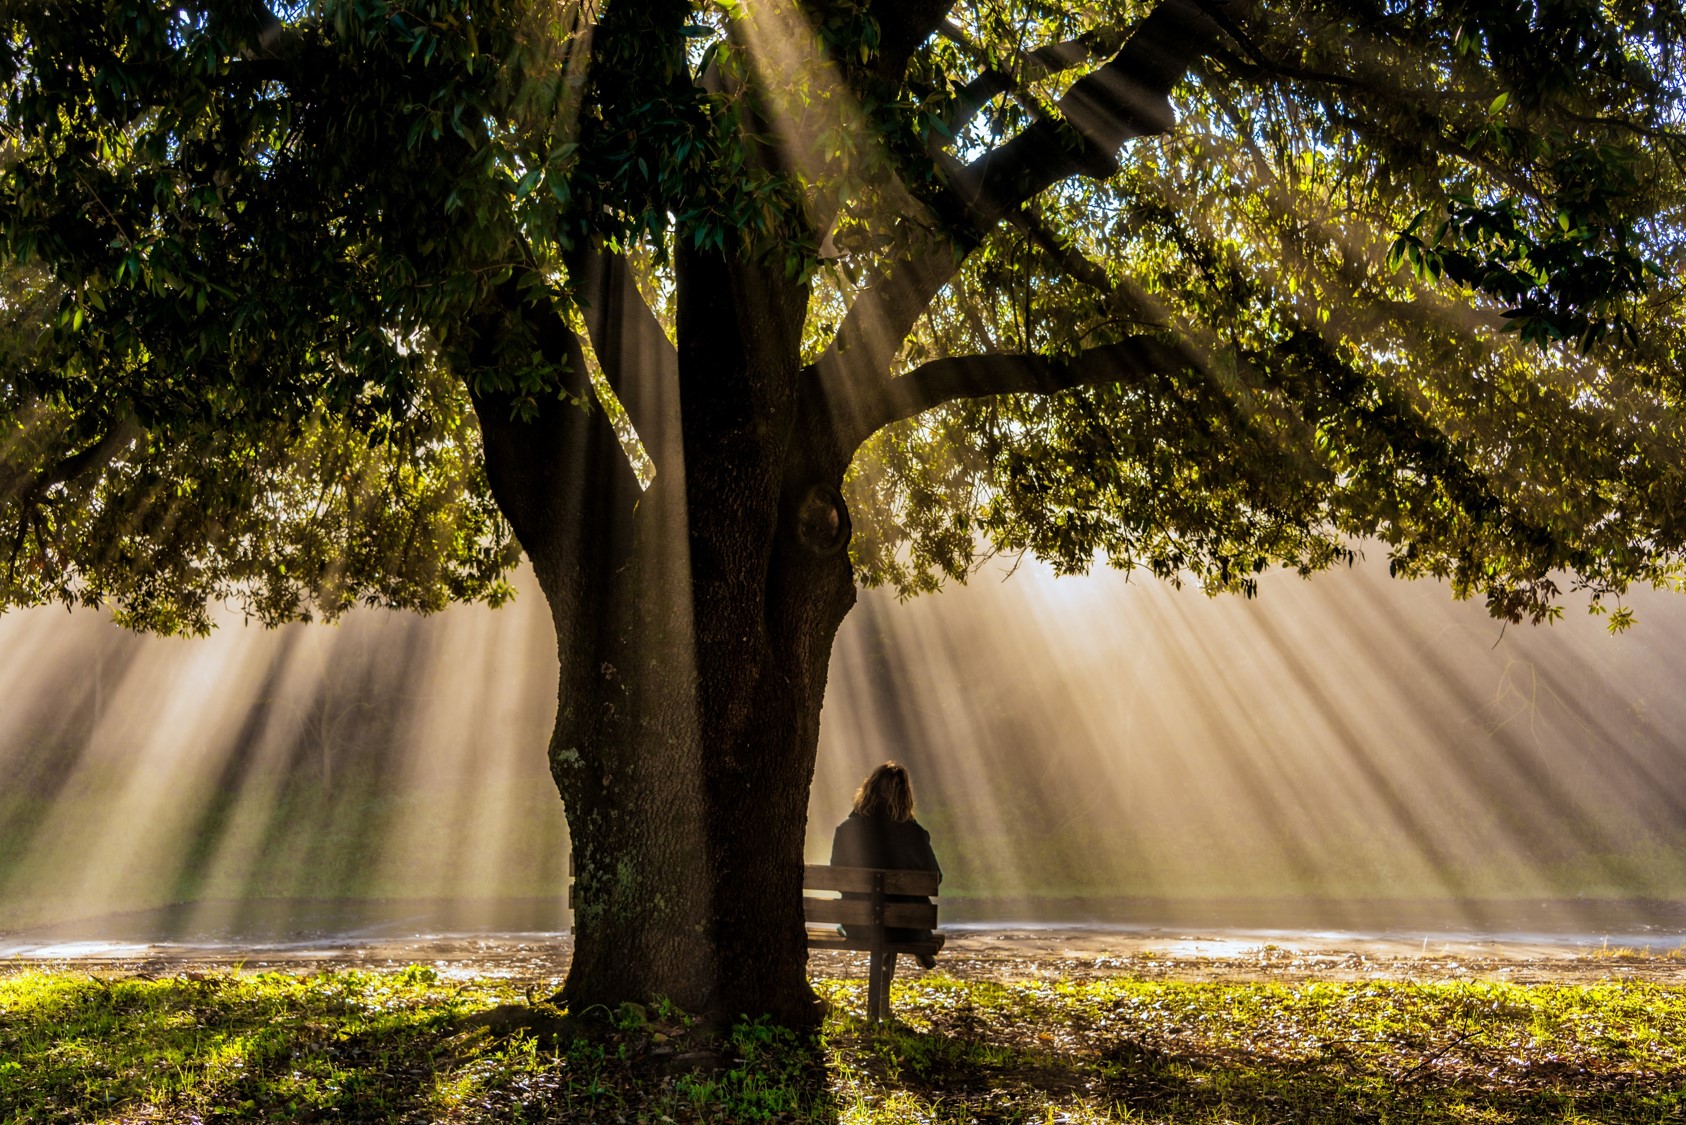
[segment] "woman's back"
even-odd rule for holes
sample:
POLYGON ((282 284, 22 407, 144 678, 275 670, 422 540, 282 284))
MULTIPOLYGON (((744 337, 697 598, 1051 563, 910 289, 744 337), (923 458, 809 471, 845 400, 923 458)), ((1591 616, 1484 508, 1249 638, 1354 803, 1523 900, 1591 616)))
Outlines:
POLYGON ((887 816, 865 816, 853 811, 837 828, 834 834, 831 862, 833 866, 844 866, 931 871, 940 874, 941 870, 930 843, 929 833, 915 820, 895 820, 887 816))
MULTIPOLYGON (((914 804, 912 790, 906 769, 894 762, 886 762, 867 776, 855 795, 854 810, 835 830, 830 865, 837 866, 927 871, 942 874, 930 843, 929 833, 913 818, 914 804)), ((892 942, 912 942, 931 939, 932 931, 892 928, 885 929, 885 937, 892 942)), ((929 903, 925 896, 887 894, 884 899, 890 902, 929 903)), ((929 953, 918 954, 921 963, 928 969, 935 962, 929 953)), ((846 900, 869 897, 859 893, 844 893, 846 900)), ((850 937, 863 936, 847 925, 843 928, 850 937)), ((893 973, 894 958, 892 954, 889 963, 893 973)))

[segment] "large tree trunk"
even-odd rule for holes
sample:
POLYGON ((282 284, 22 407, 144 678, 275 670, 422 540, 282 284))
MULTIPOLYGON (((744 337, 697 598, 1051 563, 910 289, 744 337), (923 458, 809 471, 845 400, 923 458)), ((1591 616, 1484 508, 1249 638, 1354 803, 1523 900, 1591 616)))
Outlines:
POLYGON ((846 554, 840 549, 847 519, 834 504, 835 535, 821 511, 816 541, 812 497, 833 498, 836 482, 804 478, 809 459, 793 453, 790 403, 741 404, 796 378, 795 346, 747 350, 731 345, 739 333, 720 330, 751 311, 764 323, 743 325, 745 336, 776 336, 782 325, 765 323, 767 295, 728 297, 742 282, 724 271, 700 281, 698 263, 686 263, 686 291, 723 299, 693 298, 681 321, 681 347, 682 393, 683 464, 668 463, 637 508, 630 559, 608 580, 606 629, 565 657, 562 706, 550 760, 567 807, 575 855, 575 956, 563 994, 575 1010, 630 998, 667 997, 689 1010, 723 1016, 768 1013, 786 1024, 812 1023, 816 1015, 807 981, 800 894, 807 807, 832 638, 855 597, 846 554))
POLYGON ((838 489, 846 462, 824 426, 798 416, 799 336, 807 292, 781 275, 718 256, 681 254, 677 422, 682 447, 656 451, 656 482, 640 496, 606 424, 565 401, 541 404, 538 418, 512 419, 503 403, 477 397, 492 488, 533 563, 553 615, 561 661, 558 714, 549 760, 565 805, 574 852, 574 957, 562 995, 574 1011, 664 996, 688 1010, 720 1017, 766 1013, 791 1026, 818 1018, 807 981, 800 892, 807 807, 832 640, 855 595, 846 549, 849 526, 838 489))
POLYGON ((770 1014, 788 1025, 813 1022, 799 899, 806 817, 831 640, 854 598, 846 561, 819 568, 798 549, 778 551, 762 591, 712 591, 718 579, 686 587, 668 559, 644 555, 623 573, 615 599, 615 617, 629 625, 584 659, 600 683, 567 668, 550 762, 566 805, 575 859, 574 956, 564 994, 572 1009, 665 996, 692 1012, 770 1014))

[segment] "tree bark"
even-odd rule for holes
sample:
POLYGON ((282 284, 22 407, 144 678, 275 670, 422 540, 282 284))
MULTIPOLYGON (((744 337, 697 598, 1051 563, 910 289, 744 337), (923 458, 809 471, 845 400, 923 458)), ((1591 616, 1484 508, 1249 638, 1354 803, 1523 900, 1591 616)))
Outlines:
POLYGON ((680 402, 650 407, 677 422, 682 456, 661 458, 654 483, 641 495, 624 485, 599 493, 600 481, 631 478, 603 416, 562 400, 541 403, 537 417, 517 418, 497 396, 477 396, 490 481, 538 575, 556 626, 561 672, 550 763, 565 804, 574 854, 574 956, 562 996, 573 1012, 659 997, 720 1019, 763 1012, 790 1026, 812 1025, 818 1017, 807 981, 801 901, 802 849, 830 649, 855 594, 846 548, 850 523, 839 490, 847 458, 820 420, 799 411, 800 332, 808 294, 781 271, 687 251, 676 262, 681 293, 677 378, 653 384, 676 390, 680 402))

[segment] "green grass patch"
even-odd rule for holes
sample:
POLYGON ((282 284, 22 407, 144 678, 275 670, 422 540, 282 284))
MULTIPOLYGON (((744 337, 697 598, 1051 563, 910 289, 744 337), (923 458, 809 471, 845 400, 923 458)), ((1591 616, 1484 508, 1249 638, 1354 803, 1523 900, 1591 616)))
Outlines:
POLYGON ((1376 983, 1189 983, 1132 981, 982 983, 932 975, 896 986, 896 1025, 872 1030, 859 1019, 865 991, 858 980, 817 983, 833 1007, 817 1045, 762 1023, 743 1024, 702 1053, 700 1034, 680 1012, 626 1007, 605 1037, 554 1042, 519 1031, 497 1037, 473 1017, 526 996, 516 983, 492 979, 449 980, 415 967, 393 973, 218 974, 195 978, 104 980, 80 974, 25 971, 0 977, 0 1122, 412 1121, 417 1122, 897 1122, 1160 1122, 1176 1125, 1271 1122, 1632 1123, 1686 1121, 1686 989, 1626 981, 1587 986, 1376 983))

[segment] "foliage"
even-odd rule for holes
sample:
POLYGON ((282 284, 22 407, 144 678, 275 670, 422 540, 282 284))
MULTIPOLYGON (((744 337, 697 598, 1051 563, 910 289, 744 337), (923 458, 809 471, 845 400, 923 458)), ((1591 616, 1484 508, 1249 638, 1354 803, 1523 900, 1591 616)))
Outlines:
MULTIPOLYGON (((226 601, 267 625, 320 614, 331 619, 360 602, 435 612, 453 600, 503 602, 514 593, 504 577, 518 555, 481 481, 477 434, 460 396, 440 395, 403 420, 388 418, 366 430, 325 410, 295 421, 276 419, 245 427, 137 425, 132 444, 100 474, 57 482, 43 491, 42 503, 18 522, 4 544, 4 590, 11 602, 113 605, 118 623, 161 633, 205 633, 211 628, 211 608, 226 601)), ((35 465, 72 455, 87 419, 13 386, 9 450, 35 465)))
POLYGON ((1198 1125, 1236 1120, 1338 1122, 1357 1120, 1661 1122, 1679 1117, 1686 1006, 1678 987, 1615 981, 1589 986, 1377 982, 1195 984, 1130 980, 986 982, 931 975, 895 987, 900 1022, 876 1032, 860 1021, 861 981, 820 982, 833 1008, 816 1049, 762 1023, 742 1023, 693 1061, 719 1060, 719 1070, 661 1063, 701 1049, 700 1031, 679 1011, 626 1007, 605 1035, 554 1043, 522 1032, 497 1038, 476 1025, 475 1013, 519 995, 511 981, 446 978, 428 967, 391 972, 233 975, 120 980, 26 970, 0 979, 0 1120, 219 1120, 650 1121, 1148 1121, 1198 1125))
MULTIPOLYGON (((431 236, 397 194, 436 187, 419 169, 439 162, 423 131, 395 147, 380 115, 330 116, 218 57, 257 32, 250 19, 224 11, 88 10, 57 4, 9 28, 2 64, 8 83, 7 245, 21 267, 8 276, 6 338, 14 343, 0 405, 8 424, 6 497, 18 505, 6 568, 6 601, 115 602, 127 623, 167 632, 207 630, 206 603, 232 598, 270 624, 318 611, 333 617, 358 599, 429 611, 454 598, 504 599, 514 550, 481 480, 477 441, 462 395, 440 376, 414 331, 423 307, 453 300, 451 286, 404 287, 407 263, 372 259, 369 245, 385 235, 425 258, 431 236), (396 178, 382 184, 358 158, 383 161, 396 178)), ((378 50, 332 72, 353 87, 399 99, 391 56, 378 50)), ((452 219, 435 236, 487 245, 487 232, 452 219)))
MULTIPOLYGON (((1076 352, 1142 325, 1167 327, 1210 351, 1212 366, 1058 396, 958 402, 882 433, 854 470, 868 576, 911 593, 966 574, 979 538, 1000 551, 1029 550, 1066 572, 1086 570, 1097 551, 1115 565, 1250 594, 1257 571, 1277 561, 1309 572, 1344 558, 1354 540, 1381 539, 1399 575, 1448 577, 1459 596, 1482 592, 1497 617, 1552 617, 1563 570, 1598 599, 1636 581, 1672 584, 1680 444, 1683 141, 1679 11, 1649 6, 1622 14, 1588 5, 1387 7, 1302 4, 1251 9, 1238 54, 1219 53, 1178 95, 1178 125, 1156 143, 1135 142, 1116 176, 1052 189, 1030 205, 1034 220, 994 229, 909 343, 907 362, 980 351, 1076 352)), ((1008 102, 1009 129, 1028 119, 1008 102)))
POLYGON ((965 396, 886 429, 857 461, 850 487, 861 576, 913 593, 965 575, 979 551, 1032 551, 1073 572, 1095 561, 1244 592, 1267 564, 1314 570, 1346 557, 1355 537, 1382 540, 1400 574, 1441 574, 1509 620, 1553 616, 1564 574, 1598 598, 1679 578, 1682 318, 1682 9, 1665 3, 1379 4, 1361 0, 1207 6, 1223 31, 1173 91, 1175 128, 1102 153, 1066 128, 1020 180, 1048 185, 989 211, 978 172, 1059 115, 1156 4, 955 4, 941 32, 900 44, 902 13, 865 2, 609 4, 336 0, 281 5, 17 3, 0 42, 0 247, 8 263, 0 306, 0 522, 9 531, 0 604, 113 601, 132 625, 202 631, 207 601, 233 596, 266 622, 366 601, 428 610, 457 598, 501 598, 514 547, 487 493, 466 393, 493 394, 523 417, 558 397, 600 408, 528 312, 542 306, 577 324, 580 253, 605 251, 632 262, 659 311, 678 307, 675 246, 767 263, 809 302, 807 357, 838 359, 852 310, 932 260, 963 264, 909 335, 875 343, 907 375, 934 358, 1005 354, 1060 360, 1139 336, 1175 343, 1184 363, 1029 397, 965 396))

